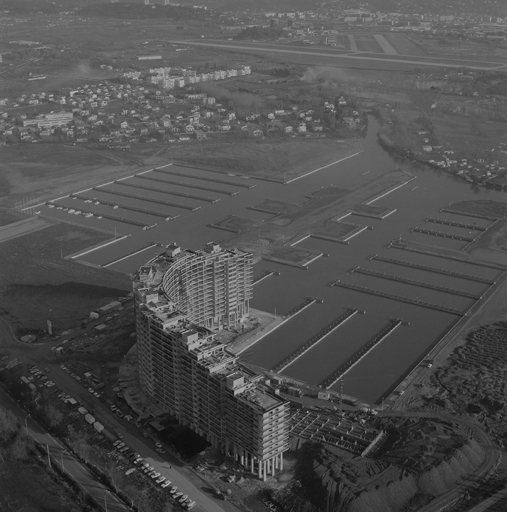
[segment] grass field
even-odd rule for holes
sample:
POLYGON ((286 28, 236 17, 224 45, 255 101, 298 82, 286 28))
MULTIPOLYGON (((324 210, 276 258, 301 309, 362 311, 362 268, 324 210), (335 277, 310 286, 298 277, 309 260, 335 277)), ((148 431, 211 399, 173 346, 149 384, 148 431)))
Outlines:
POLYGON ((0 466, 0 511, 5 512, 82 512, 90 509, 76 493, 60 480, 53 472, 49 471, 42 463, 31 460, 20 462, 12 460, 6 460, 0 466))
POLYGON ((61 259, 61 255, 67 255, 108 239, 108 235, 63 224, 59 224, 43 230, 0 244, 0 304, 1 312, 14 328, 20 330, 42 330, 46 328, 46 320, 51 319, 56 330, 60 331, 76 325, 89 312, 130 291, 130 282, 126 276, 109 271, 81 265, 70 260, 61 259))
POLYGON ((258 142, 246 141, 235 141, 233 151, 230 144, 207 144, 199 146, 198 152, 192 147, 184 147, 165 151, 177 160, 198 166, 200 165, 225 171, 241 172, 254 176, 288 180, 301 174, 345 157, 360 150, 359 144, 354 142, 340 142, 326 138, 314 139, 289 138, 272 142, 264 140, 258 142))

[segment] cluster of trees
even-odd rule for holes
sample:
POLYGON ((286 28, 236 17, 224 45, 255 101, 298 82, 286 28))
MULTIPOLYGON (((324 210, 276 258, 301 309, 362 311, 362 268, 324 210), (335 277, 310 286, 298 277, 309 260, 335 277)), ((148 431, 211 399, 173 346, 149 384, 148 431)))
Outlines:
POLYGON ((2 407, 0 407, 0 463, 4 463, 9 460, 20 461, 27 460, 34 448, 34 443, 31 437, 27 435, 25 431, 18 423, 14 415, 2 407))
POLYGON ((191 7, 182 6, 162 5, 146 5, 139 3, 131 3, 119 2, 117 3, 97 3, 86 6, 79 11, 79 14, 83 16, 100 17, 112 17, 118 19, 137 19, 164 18, 174 20, 207 20, 212 16, 211 12, 201 9, 195 9, 191 7))
POLYGON ((283 29, 278 27, 264 27, 252 26, 254 27, 249 27, 243 30, 234 37, 234 39, 239 40, 245 40, 249 39, 260 40, 276 40, 281 37, 283 33, 283 29))

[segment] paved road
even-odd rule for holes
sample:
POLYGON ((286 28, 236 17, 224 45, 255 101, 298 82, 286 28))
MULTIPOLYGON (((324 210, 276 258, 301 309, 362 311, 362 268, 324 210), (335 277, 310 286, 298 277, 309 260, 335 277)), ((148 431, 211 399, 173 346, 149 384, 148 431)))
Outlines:
POLYGON ((39 444, 46 447, 46 451, 49 453, 51 464, 55 464, 61 467, 87 492, 101 505, 106 499, 107 511, 124 512, 131 510, 122 503, 101 483, 96 478, 90 471, 72 456, 59 441, 54 438, 29 416, 7 393, 0 389, 0 401, 4 407, 12 412, 17 418, 22 427, 27 429, 28 434, 39 444))
POLYGON ((52 226, 53 224, 34 216, 32 217, 0 227, 0 243, 43 229, 52 226))
MULTIPOLYGON (((136 426, 120 418, 110 410, 108 405, 102 402, 87 391, 85 387, 76 381, 59 367, 60 361, 51 356, 51 346, 60 344, 57 342, 53 343, 29 345, 15 340, 8 325, 0 319, 0 349, 4 348, 10 351, 11 360, 15 358, 21 361, 37 364, 41 368, 48 367, 47 375, 57 386, 80 402, 111 432, 118 432, 122 434, 126 443, 137 452, 153 467, 197 503, 195 511, 218 512, 224 512, 224 507, 230 511, 236 508, 229 502, 224 502, 203 491, 200 487, 208 487, 204 482, 200 485, 197 477, 185 463, 168 453, 163 455, 156 453, 155 440, 143 438, 140 431, 136 426)), ((61 458, 61 452, 56 452, 56 458, 61 458)), ((65 466, 66 457, 64 453, 63 460, 65 466)))
POLYGON ((499 501, 503 499, 507 499, 507 487, 498 492, 481 503, 468 510, 468 512, 487 512, 488 509, 494 505, 499 501))
POLYGON ((462 496, 467 490, 480 486, 483 480, 495 467, 501 456, 501 452, 496 446, 480 424, 471 418, 428 412, 383 411, 385 412, 379 412, 379 416, 397 416, 408 417, 431 418, 439 419, 457 423, 469 428, 473 431, 476 439, 483 449, 485 453, 484 460, 474 473, 468 476, 465 482, 459 484, 454 486, 438 496, 427 505, 420 508, 417 512, 438 512, 454 500, 462 496))
POLYGON ((382 56, 378 54, 358 53, 333 50, 328 50, 321 48, 317 49, 311 49, 307 47, 287 46, 272 44, 267 44, 252 42, 245 43, 210 40, 189 41, 179 40, 164 40, 167 42, 174 44, 197 46, 203 46, 207 48, 226 48, 238 50, 242 50, 261 51, 275 53, 303 55, 310 57, 325 57, 340 60, 355 60, 377 62, 386 62, 396 64, 408 64, 414 66, 422 66, 452 68, 464 68, 482 70, 493 70, 505 67, 505 63, 478 60, 474 61, 469 59, 428 57, 408 56, 382 56))

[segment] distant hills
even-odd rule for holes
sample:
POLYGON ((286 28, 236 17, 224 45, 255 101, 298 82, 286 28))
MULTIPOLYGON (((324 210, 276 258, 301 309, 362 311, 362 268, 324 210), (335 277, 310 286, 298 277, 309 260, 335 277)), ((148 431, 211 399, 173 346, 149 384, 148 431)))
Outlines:
MULTIPOLYGON (((171 0, 182 5, 198 5, 205 6, 211 9, 241 11, 248 10, 263 10, 272 12, 303 11, 314 11, 320 7, 335 7, 339 9, 357 9, 361 7, 372 11, 428 14, 443 15, 470 13, 488 16, 507 18, 507 8, 505 0, 371 0, 360 2, 356 0, 171 0)), ((93 5, 111 5, 110 0, 0 0, 0 11, 8 11, 13 14, 19 15, 37 13, 55 14, 67 10, 72 10, 93 5)), ((143 5, 144 0, 137 0, 126 2, 120 0, 119 6, 125 3, 143 5)), ((163 4, 162 0, 150 0, 150 4, 163 4)), ((107 9, 105 15, 110 15, 107 9)), ((91 10, 101 11, 96 8, 91 10)))

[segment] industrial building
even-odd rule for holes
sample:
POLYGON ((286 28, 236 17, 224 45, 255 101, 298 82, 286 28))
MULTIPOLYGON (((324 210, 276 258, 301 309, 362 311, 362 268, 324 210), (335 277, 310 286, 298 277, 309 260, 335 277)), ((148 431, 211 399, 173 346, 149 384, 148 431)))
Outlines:
POLYGON ((288 449, 289 417, 289 403, 273 393, 262 382, 263 377, 238 363, 238 357, 227 351, 226 345, 218 341, 212 331, 235 324, 248 312, 248 302, 252 294, 252 263, 250 254, 237 250, 225 250, 215 244, 208 244, 203 251, 183 251, 172 243, 165 251, 139 270, 134 281, 140 382, 144 391, 163 410, 173 415, 182 423, 206 439, 214 446, 235 457, 246 469, 264 479, 283 467, 283 453, 288 449))

